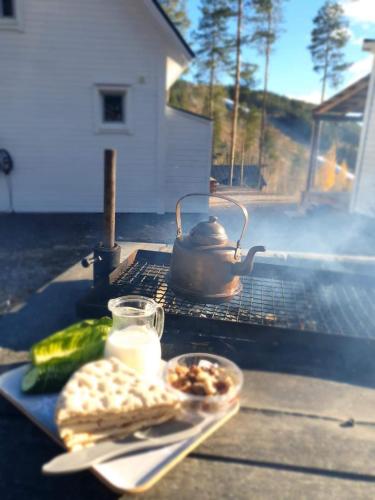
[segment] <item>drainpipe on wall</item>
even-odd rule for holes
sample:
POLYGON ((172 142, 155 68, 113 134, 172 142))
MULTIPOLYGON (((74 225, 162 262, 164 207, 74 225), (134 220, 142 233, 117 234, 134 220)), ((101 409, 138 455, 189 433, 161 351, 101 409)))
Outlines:
POLYGON ((9 207, 9 212, 12 213, 14 212, 13 201, 13 197, 12 184, 11 179, 9 175, 13 169, 13 161, 11 156, 9 152, 4 149, 0 149, 0 173, 4 174, 6 178, 6 182, 8 191, 9 207))
POLYGON ((9 207, 9 213, 14 213, 13 194, 13 192, 11 178, 12 177, 8 176, 6 178, 6 182, 8 191, 9 207))

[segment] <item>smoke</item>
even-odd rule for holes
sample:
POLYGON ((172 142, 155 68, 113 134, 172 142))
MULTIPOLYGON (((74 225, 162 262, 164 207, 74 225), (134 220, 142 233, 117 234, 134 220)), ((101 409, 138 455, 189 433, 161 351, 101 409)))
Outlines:
MULTIPOLYGON (((247 205, 249 216, 249 223, 241 245, 245 249, 255 245, 264 245, 269 252, 265 255, 260 255, 256 258, 265 261, 272 259, 275 263, 279 260, 281 264, 296 265, 314 269, 329 269, 346 272, 363 273, 375 273, 375 219, 334 209, 329 207, 316 208, 306 213, 300 213, 296 206, 276 205, 268 207, 259 207, 247 205)), ((218 216, 220 222, 224 225, 231 240, 236 241, 239 237, 242 227, 242 218, 240 210, 227 206, 210 210, 213 214, 218 216)))
MULTIPOLYGON (((329 207, 317 207, 306 213, 301 213, 296 205, 289 205, 275 202, 265 205, 267 196, 264 197, 263 206, 254 205, 252 201, 253 193, 249 192, 245 205, 248 211, 249 219, 247 230, 241 243, 243 250, 255 245, 264 245, 268 252, 265 256, 258 255, 257 259, 271 259, 284 263, 313 268, 327 268, 349 272, 366 272, 367 266, 372 273, 375 254, 375 219, 334 209, 329 207)), ((176 225, 174 212, 165 215, 149 214, 118 214, 116 225, 117 240, 122 241, 134 241, 172 244, 176 236, 176 225)), ((183 234, 188 234, 192 227, 202 220, 207 220, 209 214, 217 216, 219 221, 224 227, 231 241, 236 242, 240 236, 244 220, 240 209, 225 201, 213 204, 209 207, 200 199, 189 198, 181 204, 181 217, 183 234)))
MULTIPOLYGON (((375 219, 327 207, 318 207, 302 214, 296 206, 279 205, 265 206, 255 206, 247 204, 249 219, 247 230, 241 243, 243 250, 255 245, 265 245, 267 254, 258 254, 255 260, 259 262, 271 262, 314 269, 322 269, 363 274, 375 274, 375 219)), ((241 234, 243 219, 240 209, 225 202, 225 204, 210 206, 209 213, 218 217, 219 221, 224 227, 231 241, 236 242, 241 234)), ((199 220, 207 220, 208 213, 201 213, 202 206, 198 207, 201 212, 194 215, 182 212, 183 230, 185 235, 199 220)), ((169 230, 164 243, 172 243, 175 236, 175 225, 173 213, 171 216, 169 230)), ((189 209, 194 211, 194 206, 190 205, 189 209)))

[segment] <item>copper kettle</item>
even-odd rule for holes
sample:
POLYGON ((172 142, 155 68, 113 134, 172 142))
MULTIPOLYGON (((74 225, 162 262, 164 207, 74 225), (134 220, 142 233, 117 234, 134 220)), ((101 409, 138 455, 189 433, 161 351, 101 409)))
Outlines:
POLYGON ((170 286, 176 294, 181 294, 200 301, 208 301, 227 300, 239 293, 243 289, 239 276, 248 274, 252 271, 255 252, 265 252, 265 246, 255 246, 250 249, 244 261, 241 261, 240 250, 240 243, 248 224, 248 213, 245 207, 229 197, 219 195, 197 194, 187 194, 179 199, 176 205, 176 215, 177 235, 173 249, 170 271, 170 286), (190 196, 210 196, 226 200, 236 205, 242 210, 244 221, 240 237, 236 244, 229 241, 225 230, 216 217, 209 216, 209 220, 200 222, 190 231, 189 235, 183 236, 181 222, 181 201, 190 196))

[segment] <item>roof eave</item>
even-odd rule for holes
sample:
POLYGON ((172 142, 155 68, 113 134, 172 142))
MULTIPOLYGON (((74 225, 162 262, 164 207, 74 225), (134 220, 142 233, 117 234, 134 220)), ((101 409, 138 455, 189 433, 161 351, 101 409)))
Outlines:
POLYGON ((185 53, 190 60, 195 59, 195 53, 172 21, 161 6, 157 0, 151 0, 150 5, 152 5, 166 24, 172 31, 174 33, 175 37, 184 50, 185 53))
POLYGON ((314 108, 313 109, 313 116, 318 117, 323 114, 331 112, 337 105, 343 102, 348 100, 357 94, 364 89, 367 91, 368 86, 370 78, 370 75, 366 75, 339 92, 314 108))

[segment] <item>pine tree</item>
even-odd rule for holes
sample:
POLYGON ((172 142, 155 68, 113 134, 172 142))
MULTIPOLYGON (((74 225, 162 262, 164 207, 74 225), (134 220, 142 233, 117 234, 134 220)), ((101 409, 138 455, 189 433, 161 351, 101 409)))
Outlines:
POLYGON ((258 68, 258 66, 254 64, 246 62, 243 62, 241 66, 240 82, 241 90, 241 96, 248 96, 251 94, 251 90, 256 84, 255 74, 258 68))
POLYGON ((206 112, 210 118, 214 118, 215 86, 217 82, 220 72, 228 66, 229 62, 229 51, 230 45, 228 37, 228 21, 230 13, 226 0, 201 0, 200 8, 201 16, 199 23, 197 32, 194 33, 193 37, 198 46, 197 53, 198 77, 199 80, 206 79, 208 82, 208 97, 206 103, 206 112))
POLYGON ((234 98, 233 103, 231 138, 230 168, 229 185, 232 186, 233 180, 235 158, 237 137, 238 115, 240 95, 241 62, 242 42, 243 12, 244 4, 243 0, 234 0, 234 14, 237 19, 236 39, 235 48, 236 55, 235 72, 234 98))
POLYGON ((221 149, 224 145, 221 139, 225 122, 225 119, 227 111, 225 106, 225 102, 226 94, 224 87, 220 85, 215 85, 213 93, 214 97, 214 104, 213 119, 214 123, 213 132, 213 151, 215 152, 221 149))
MULTIPOLYGON (((243 185, 244 168, 245 164, 254 163, 253 156, 255 159, 254 149, 256 148, 257 132, 259 128, 260 118, 260 114, 257 108, 253 106, 249 109, 246 104, 243 106, 247 108, 239 117, 238 131, 236 139, 236 143, 240 144, 241 174, 241 185, 243 185)), ((240 79, 240 88, 241 98, 245 103, 247 97, 248 99, 255 84, 254 74, 257 68, 254 64, 247 63, 242 64, 240 79)))
POLYGON ((285 0, 252 0, 252 4, 254 11, 254 15, 251 20, 254 26, 253 41, 257 45, 259 52, 265 57, 264 66, 264 79, 262 105, 261 123, 259 137, 259 149, 258 164, 261 171, 264 166, 264 161, 266 146, 266 139, 267 119, 266 112, 270 58, 272 49, 277 39, 281 32, 282 14, 282 7, 285 0))
POLYGON ((240 98, 240 94, 243 86, 247 92, 254 83, 254 73, 257 66, 246 62, 242 62, 242 56, 243 48, 251 42, 251 37, 245 33, 246 24, 250 21, 248 12, 251 7, 251 0, 228 0, 232 10, 232 15, 236 20, 236 32, 234 48, 235 50, 234 86, 233 107, 230 152, 230 175, 229 184, 232 185, 237 142, 240 98))
POLYGON ((344 55, 343 50, 349 39, 348 24, 345 19, 343 7, 337 1, 327 0, 319 10, 313 21, 314 27, 311 33, 311 43, 309 47, 314 65, 314 71, 322 74, 322 79, 321 102, 324 101, 327 85, 330 84, 335 88, 341 83, 343 72, 351 65, 344 61, 344 55))
POLYGON ((171 88, 169 94, 169 104, 174 107, 182 109, 188 110, 191 103, 191 90, 188 82, 180 78, 171 88))
POLYGON ((178 29, 185 35, 191 24, 187 13, 187 9, 186 0, 159 0, 159 2, 167 14, 178 29))
POLYGON ((257 149, 257 132, 259 128, 260 124, 260 113, 258 109, 254 106, 250 110, 248 114, 242 119, 243 123, 243 138, 245 153, 247 157, 255 158, 255 154, 257 149))

